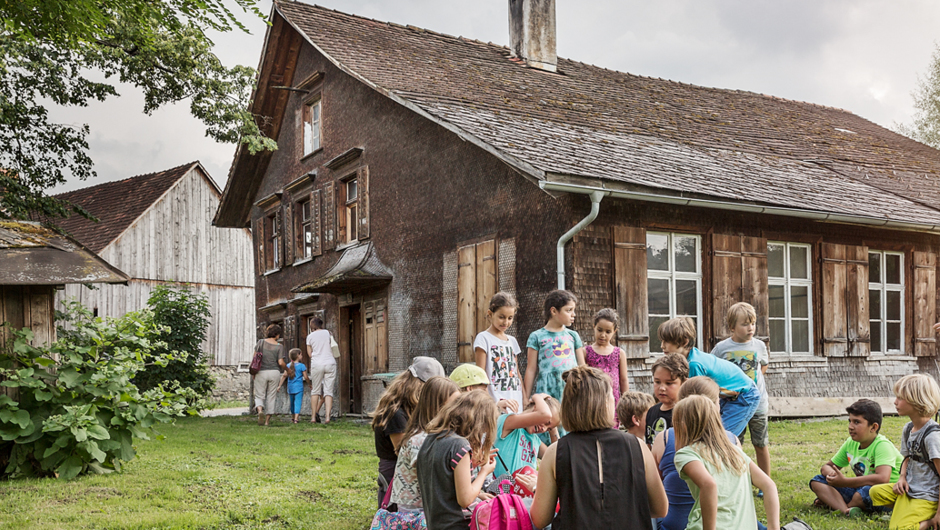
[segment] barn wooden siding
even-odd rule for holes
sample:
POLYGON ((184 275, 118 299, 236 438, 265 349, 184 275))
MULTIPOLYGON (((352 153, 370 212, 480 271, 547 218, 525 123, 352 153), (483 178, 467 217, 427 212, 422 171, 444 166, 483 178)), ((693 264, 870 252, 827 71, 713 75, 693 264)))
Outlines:
POLYGON ((100 252, 100 256, 133 278, 128 285, 108 285, 92 290, 80 285, 68 285, 63 293, 57 294, 57 302, 74 297, 91 309, 97 308, 99 316, 118 316, 144 307, 155 284, 163 282, 181 282, 193 284, 194 288, 208 294, 212 315, 205 348, 213 365, 234 365, 247 360, 255 337, 254 281, 251 236, 247 230, 215 228, 210 224, 219 202, 219 195, 197 167, 177 182, 174 186, 123 233, 100 252))

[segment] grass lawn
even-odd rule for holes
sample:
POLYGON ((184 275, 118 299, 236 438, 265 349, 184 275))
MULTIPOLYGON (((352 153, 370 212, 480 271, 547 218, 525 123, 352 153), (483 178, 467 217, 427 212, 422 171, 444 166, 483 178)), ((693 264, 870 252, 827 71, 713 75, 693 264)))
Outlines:
MULTIPOLYGON (((259 428, 250 417, 188 418, 161 429, 166 440, 138 442, 138 458, 126 466, 124 473, 102 476, 87 476, 66 483, 54 480, 26 480, 0 483, 0 528, 76 529, 81 528, 194 528, 366 529, 374 512, 377 463, 368 426, 340 419, 329 426, 304 424, 294 425, 282 418, 273 419, 271 428, 259 428)), ((847 436, 845 421, 772 422, 770 434, 774 476, 781 494, 783 523, 798 515, 817 530, 856 529, 886 529, 888 523, 877 518, 851 520, 810 507, 813 496, 806 484, 847 436)), ((892 440, 899 441, 903 418, 886 418, 885 432, 892 440)))

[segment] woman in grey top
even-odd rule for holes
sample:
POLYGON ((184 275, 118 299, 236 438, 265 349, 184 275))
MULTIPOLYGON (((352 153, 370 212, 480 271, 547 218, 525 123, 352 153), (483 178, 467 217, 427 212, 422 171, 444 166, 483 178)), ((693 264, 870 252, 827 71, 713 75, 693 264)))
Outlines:
POLYGON ((252 377, 254 384, 254 399, 258 416, 258 425, 268 425, 274 408, 276 393, 281 373, 286 367, 284 348, 278 341, 282 332, 281 326, 273 323, 266 328, 266 338, 260 341, 256 347, 256 351, 262 351, 262 360, 259 372, 252 377))

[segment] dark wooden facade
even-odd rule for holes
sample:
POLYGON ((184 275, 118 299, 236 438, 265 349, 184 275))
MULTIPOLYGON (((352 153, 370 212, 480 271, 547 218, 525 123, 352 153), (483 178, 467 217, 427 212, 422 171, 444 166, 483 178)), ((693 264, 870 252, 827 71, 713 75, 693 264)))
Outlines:
MULTIPOLYGON (((585 194, 543 192, 532 176, 491 148, 410 107, 395 94, 353 73, 323 52, 322 43, 306 42, 294 27, 303 21, 295 4, 294 25, 288 24, 278 5, 272 18, 252 110, 276 118, 267 122, 268 132, 278 140, 278 151, 255 156, 240 148, 215 223, 222 226, 252 226, 255 237, 259 332, 269 321, 284 324, 287 345, 301 347, 312 316, 322 315, 341 343, 338 405, 343 412, 363 412, 369 407, 371 375, 403 370, 416 354, 437 357, 449 368, 470 357, 469 340, 486 325, 481 317, 489 296, 499 289, 515 293, 521 305, 512 333, 521 343, 543 324, 542 299, 556 285, 555 246, 559 237, 589 213, 590 202, 585 194), (305 155, 304 125, 312 101, 320 105, 319 148, 305 155), (357 181, 357 237, 350 241, 348 182, 357 181), (309 199, 315 241, 305 250, 300 209, 309 199), (346 267, 355 252, 372 256, 360 266, 346 267)), ((685 206, 610 196, 601 200, 599 217, 566 245, 566 284, 580 299, 575 328, 590 341, 592 315, 603 307, 615 307, 623 318, 618 340, 628 353, 633 388, 650 390, 649 366, 655 358, 656 293, 649 290, 669 285, 668 313, 677 315, 676 281, 696 285, 692 298, 704 350, 726 337, 723 313, 736 301, 750 301, 759 310, 758 335, 772 343, 771 328, 787 330, 786 351, 805 336, 807 352, 773 352, 767 378, 774 414, 834 413, 857 396, 887 398, 897 377, 919 370, 936 374, 936 271, 940 236, 930 228, 889 229, 732 209, 685 206), (888 294, 903 297, 900 348, 872 354, 870 260, 888 252, 903 265, 901 288, 888 294), (687 275, 650 271, 650 236, 695 241, 694 250, 681 258, 695 270, 687 275), (786 304, 786 317, 779 319, 780 292, 809 301, 806 316, 786 304), (787 279, 774 268, 783 248, 787 279), (807 276, 790 282, 791 265, 807 276), (789 261, 792 256, 805 256, 805 265, 789 261)), ((577 183, 596 185, 598 179, 585 179, 577 183)))

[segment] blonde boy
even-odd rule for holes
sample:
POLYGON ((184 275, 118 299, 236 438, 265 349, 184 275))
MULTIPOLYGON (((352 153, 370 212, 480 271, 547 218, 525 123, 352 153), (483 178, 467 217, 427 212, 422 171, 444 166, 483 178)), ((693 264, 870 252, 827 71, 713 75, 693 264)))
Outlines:
POLYGON ((940 426, 930 418, 940 409, 940 388, 933 377, 923 374, 903 376, 894 386, 895 406, 899 415, 909 417, 911 421, 903 428, 900 452, 904 458, 897 483, 872 486, 870 493, 873 504, 877 506, 893 506, 893 511, 889 524, 889 530, 913 530, 929 528, 940 528, 940 515, 937 510, 940 493, 940 476, 937 472, 940 467, 940 426))
POLYGON ((618 403, 616 409, 617 416, 620 420, 620 429, 632 434, 645 442, 646 426, 646 417, 648 410, 656 404, 655 399, 651 395, 642 392, 630 391, 623 394, 618 403))
MULTIPOLYGON (((726 326, 732 336, 718 343, 711 352, 715 356, 731 362, 736 365, 749 377, 754 381, 760 394, 760 402, 753 416, 747 423, 758 466, 770 477, 770 461, 768 427, 768 415, 769 401, 764 378, 769 362, 769 358, 766 346, 763 341, 754 338, 757 316, 754 307, 743 301, 730 306, 726 319, 726 326)), ((740 443, 744 443, 744 432, 739 437, 740 443)))

